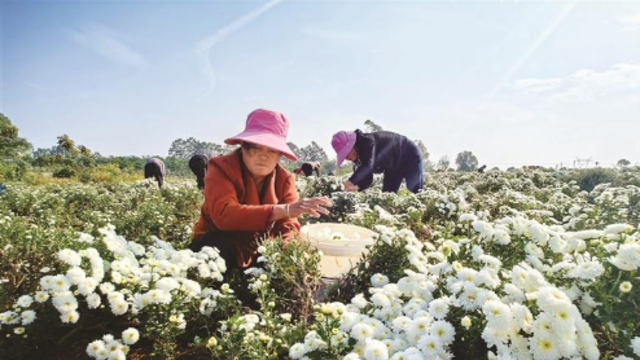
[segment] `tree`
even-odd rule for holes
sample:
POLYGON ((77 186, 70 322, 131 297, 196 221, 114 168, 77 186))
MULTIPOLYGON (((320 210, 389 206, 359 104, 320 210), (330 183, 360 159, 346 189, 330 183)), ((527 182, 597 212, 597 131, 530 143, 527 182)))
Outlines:
POLYGON ((476 156, 470 151, 463 151, 457 155, 456 162, 457 166, 457 170, 460 171, 469 172, 477 170, 478 166, 478 160, 476 156))
POLYGON ((373 132, 382 131, 383 129, 382 127, 371 120, 369 119, 367 119, 364 123, 365 127, 367 132, 373 132))
POLYGON ((92 151, 87 147, 83 145, 80 145, 78 148, 79 151, 81 155, 87 157, 91 157, 92 155, 92 151))
POLYGON ((57 140, 57 144, 63 151, 65 155, 71 155, 73 156, 79 154, 80 152, 76 146, 75 141, 71 139, 68 135, 64 134, 64 135, 58 137, 57 140))
POLYGON ((300 149, 295 143, 291 142, 287 142, 287 144, 289 147, 294 153, 294 154, 299 155, 300 153, 300 149))
MULTIPOLYGON (((292 142, 287 142, 287 144, 292 151, 296 156, 300 157, 301 153, 301 151, 299 147, 292 142)), ((283 161, 288 164, 291 163, 293 163, 293 161, 285 157, 283 157, 283 161)))
POLYGON ((423 159, 423 164, 424 164, 426 168, 427 163, 428 165, 429 159, 429 153, 426 147, 422 141, 418 139, 419 140, 414 140, 414 142, 420 151, 421 154, 423 159))
POLYGON ((628 160, 626 159, 621 159, 617 162, 617 166, 623 168, 628 166, 632 163, 628 160))
POLYGON ((298 157, 301 162, 324 162, 328 161, 328 157, 326 153, 323 148, 318 145, 314 140, 311 144, 299 150, 298 157))
POLYGON ((173 141, 168 152, 169 157, 173 157, 187 159, 196 154, 204 154, 213 156, 217 156, 225 153, 225 147, 215 143, 200 141, 192 137, 185 139, 180 138, 173 141))
POLYGON ((444 155, 446 156, 441 157, 437 164, 437 170, 443 171, 447 171, 445 170, 449 169, 450 163, 448 156, 444 155))
POLYGON ((16 158, 21 157, 31 151, 32 146, 26 139, 19 137, 19 131, 17 127, 13 125, 9 118, 4 115, 5 114, 0 113, 0 158, 16 158))

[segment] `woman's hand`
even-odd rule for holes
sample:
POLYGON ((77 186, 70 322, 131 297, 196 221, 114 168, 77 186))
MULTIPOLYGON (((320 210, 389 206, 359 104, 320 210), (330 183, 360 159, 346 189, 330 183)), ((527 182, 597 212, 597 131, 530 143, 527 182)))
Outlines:
POLYGON ((351 181, 348 180, 343 183, 344 188, 346 192, 355 192, 359 190, 359 188, 358 186, 353 184, 351 181))
POLYGON ((323 214, 328 215, 330 211, 325 208, 334 206, 333 205, 330 199, 326 197, 314 197, 312 198, 306 198, 294 203, 289 204, 289 218, 296 218, 304 214, 308 214, 312 216, 318 218, 323 214))
POLYGON ((326 197, 314 197, 312 198, 306 198, 294 203, 275 206, 271 216, 270 221, 276 221, 289 218, 296 218, 302 215, 307 214, 317 218, 323 214, 327 215, 330 211, 325 208, 334 206, 333 205, 330 199, 326 197))

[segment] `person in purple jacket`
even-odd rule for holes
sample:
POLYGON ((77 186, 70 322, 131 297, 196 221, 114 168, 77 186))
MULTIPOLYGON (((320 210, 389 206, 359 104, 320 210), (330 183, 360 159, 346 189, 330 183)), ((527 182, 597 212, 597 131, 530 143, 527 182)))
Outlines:
POLYGON ((374 173, 383 173, 383 192, 393 192, 397 193, 404 179, 408 189, 416 194, 424 185, 423 175, 424 169, 422 155, 416 144, 404 136, 393 132, 383 131, 364 133, 359 130, 353 131, 340 131, 333 135, 332 146, 337 154, 337 163, 339 167, 345 159, 354 162, 354 174, 344 183, 345 191, 352 191, 364 190, 372 184, 374 173))
POLYGON ((166 175, 165 165, 163 161, 159 159, 155 158, 148 158, 144 169, 145 175, 145 179, 151 178, 155 178, 160 188, 162 187, 164 182, 164 178, 166 175))

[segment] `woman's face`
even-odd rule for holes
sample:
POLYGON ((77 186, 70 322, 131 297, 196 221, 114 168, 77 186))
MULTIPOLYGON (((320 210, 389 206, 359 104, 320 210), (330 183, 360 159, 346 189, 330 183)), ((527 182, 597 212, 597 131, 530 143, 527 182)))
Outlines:
POLYGON ((357 158, 357 153, 355 147, 349 152, 349 153, 346 158, 348 160, 354 162, 357 158))
POLYGON ((243 159, 245 165, 248 170, 253 176, 262 177, 269 175, 275 168, 279 162, 282 155, 281 153, 270 148, 258 145, 245 143, 242 147, 243 159))

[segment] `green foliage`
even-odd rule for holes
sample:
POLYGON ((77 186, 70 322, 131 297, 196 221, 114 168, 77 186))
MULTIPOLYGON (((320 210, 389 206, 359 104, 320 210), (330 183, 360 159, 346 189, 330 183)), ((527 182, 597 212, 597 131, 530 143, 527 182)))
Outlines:
POLYGON ((591 169, 579 170, 574 173, 573 178, 578 184, 582 190, 587 191, 591 191, 598 185, 605 183, 614 183, 617 179, 617 174, 615 170, 611 169, 597 168, 591 169))
POLYGON ((19 137, 19 129, 14 125, 12 123, 8 117, 1 113, 0 114, 0 159, 5 159, 7 158, 12 159, 21 157, 25 155, 31 150, 32 146, 28 141, 23 138, 19 137))
POLYGON ((362 256, 358 264, 340 281, 339 285, 331 289, 327 297, 333 301, 338 301, 348 303, 355 295, 360 294, 369 295, 367 290, 371 285, 371 278, 376 274, 383 274, 387 276, 391 282, 395 283, 401 278, 405 276, 404 270, 411 267, 407 257, 408 252, 405 248, 407 244, 406 238, 399 236, 392 236, 383 228, 377 228, 382 234, 375 243, 367 248, 367 254, 362 256))
POLYGON ((53 172, 53 177, 56 178, 72 178, 76 176, 77 172, 75 169, 69 166, 65 166, 57 169, 53 172))

